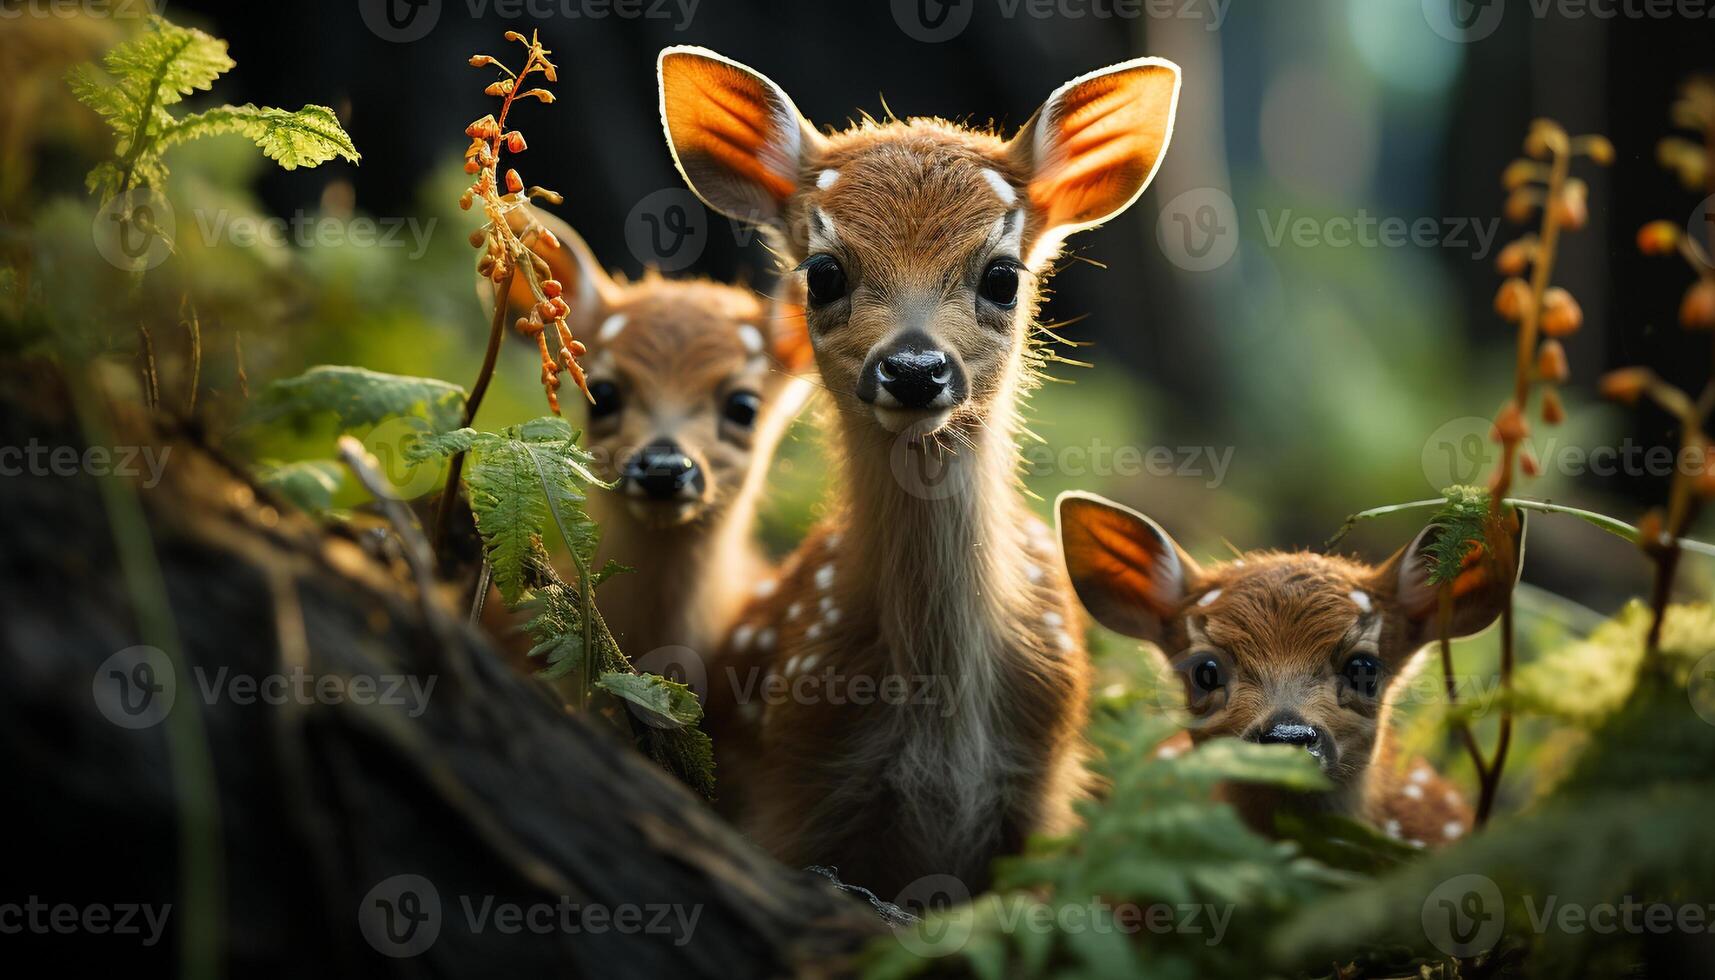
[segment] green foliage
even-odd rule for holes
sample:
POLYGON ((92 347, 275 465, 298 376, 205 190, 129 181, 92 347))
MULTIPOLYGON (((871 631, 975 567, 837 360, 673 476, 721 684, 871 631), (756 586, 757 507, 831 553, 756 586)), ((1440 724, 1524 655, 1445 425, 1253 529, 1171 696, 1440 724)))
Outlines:
POLYGON ((145 32, 113 48, 103 57, 103 70, 87 64, 75 67, 66 79, 75 96, 107 122, 117 138, 115 159, 98 165, 87 175, 87 187, 104 202, 138 185, 158 186, 168 175, 162 156, 172 146, 207 135, 234 133, 249 137, 269 157, 287 169, 316 165, 338 157, 357 163, 361 157, 330 108, 311 105, 295 112, 249 105, 220 107, 177 118, 166 109, 196 92, 209 90, 215 80, 235 66, 224 41, 196 29, 177 26, 158 16, 150 16, 145 32))
POLYGON ((1425 548, 1433 564, 1430 579, 1435 585, 1450 582, 1457 577, 1470 550, 1485 539, 1485 528, 1491 513, 1491 498, 1489 492, 1479 487, 1455 485, 1442 490, 1446 503, 1436 514, 1431 522, 1442 527, 1442 532, 1425 548))
POLYGON ((645 722, 658 727, 679 728, 696 725, 702 717, 701 706, 694 692, 687 686, 656 674, 640 674, 624 672, 609 672, 601 675, 596 683, 597 687, 629 703, 634 709, 643 713, 645 722))
POLYGON ((341 431, 360 429, 396 417, 419 417, 426 420, 432 433, 444 433, 460 424, 466 393, 457 385, 434 379, 393 375, 345 365, 323 365, 314 367, 297 376, 274 381, 266 388, 260 403, 260 413, 265 419, 282 418, 301 424, 318 415, 330 413, 336 417, 341 431))
POLYGON ((338 463, 326 460, 310 460, 261 466, 255 476, 260 485, 279 494, 303 510, 313 513, 325 512, 333 507, 333 498, 342 485, 345 471, 338 463))
POLYGON ((1105 799, 1082 807, 1086 825, 1075 837, 1032 840, 1024 855, 996 863, 996 893, 927 916, 922 924, 871 948, 866 968, 871 979, 968 973, 981 977, 1180 977, 1257 975, 1268 968, 1261 945, 1272 921, 1350 879, 1304 856, 1294 844, 1271 841, 1250 830, 1231 807, 1216 801, 1216 786, 1228 780, 1271 784, 1298 791, 1325 788, 1323 777, 1304 752, 1219 739, 1175 758, 1159 758, 1154 748, 1177 727, 1159 715, 1132 712, 1098 723, 1097 740, 1106 750, 1097 768, 1111 785, 1105 799))
POLYGON ((592 459, 577 443, 578 434, 560 417, 544 417, 492 434, 466 428, 421 438, 406 448, 406 458, 413 461, 468 452, 472 457, 467 471, 470 502, 497 587, 509 605, 517 604, 548 564, 543 541, 551 524, 562 533, 580 569, 592 564, 600 532, 584 512, 584 485, 606 486, 588 468, 592 459))

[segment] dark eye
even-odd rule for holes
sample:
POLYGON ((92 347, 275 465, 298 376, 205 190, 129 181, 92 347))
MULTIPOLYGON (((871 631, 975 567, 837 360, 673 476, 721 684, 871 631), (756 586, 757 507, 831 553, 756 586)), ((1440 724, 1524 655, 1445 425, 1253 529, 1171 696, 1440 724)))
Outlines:
POLYGON ((830 255, 812 256, 804 265, 809 299, 813 305, 820 306, 835 302, 846 294, 847 288, 845 272, 837 259, 830 255))
POLYGON ((743 428, 749 428, 753 426, 760 409, 760 398, 755 392, 740 390, 732 393, 727 397, 723 410, 723 417, 726 421, 743 428))
POLYGON ((1368 654, 1358 654, 1347 660, 1342 670, 1342 679, 1364 697, 1375 698, 1379 692, 1382 668, 1378 659, 1368 654))
POLYGON ((624 405, 617 385, 609 381, 596 381, 589 384, 591 403, 589 407, 589 419, 596 420, 607 418, 619 412, 624 405))
POLYGON ((979 292, 982 298, 1002 308, 1010 308, 1016 304, 1019 281, 1019 268, 1013 261, 1001 259, 990 263, 984 271, 979 288, 979 292))
POLYGON ((1193 690, 1201 694, 1211 694, 1226 686, 1225 674, 1218 660, 1213 657, 1206 657, 1189 665, 1188 676, 1193 690))

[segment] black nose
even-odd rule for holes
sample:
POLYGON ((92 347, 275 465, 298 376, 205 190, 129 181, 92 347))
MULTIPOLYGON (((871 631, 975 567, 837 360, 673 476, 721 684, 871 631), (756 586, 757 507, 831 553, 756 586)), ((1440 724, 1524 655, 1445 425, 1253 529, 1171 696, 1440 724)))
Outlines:
POLYGON ((625 466, 623 476, 626 481, 640 488, 648 498, 659 500, 667 500, 687 495, 687 489, 693 495, 702 493, 706 481, 701 470, 677 445, 669 441, 660 441, 644 447, 625 466))
POLYGON ((927 407, 946 391, 952 380, 952 369, 948 356, 939 350, 904 347, 881 358, 875 366, 876 381, 904 407, 918 409, 927 407))
POLYGON ((1304 747, 1316 755, 1322 755, 1324 740, 1323 732, 1294 715, 1277 715, 1245 735, 1246 739, 1263 744, 1284 744, 1304 747))

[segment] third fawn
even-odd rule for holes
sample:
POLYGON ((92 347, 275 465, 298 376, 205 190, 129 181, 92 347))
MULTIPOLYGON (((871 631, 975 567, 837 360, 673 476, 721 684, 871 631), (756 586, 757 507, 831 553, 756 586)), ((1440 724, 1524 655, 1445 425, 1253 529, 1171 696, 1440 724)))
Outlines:
MULTIPOLYGON (((1467 832, 1472 816, 1461 795, 1421 759, 1400 767, 1391 735, 1389 697, 1418 666, 1419 651, 1437 638, 1440 588, 1430 582, 1427 550, 1442 530, 1433 524, 1379 567, 1318 553, 1255 552, 1203 569, 1149 518, 1094 495, 1066 494, 1058 501, 1060 532, 1066 565, 1078 595, 1093 617, 1111 630, 1154 643, 1184 683, 1193 743, 1219 736, 1302 746, 1315 756, 1334 788, 1324 795, 1294 798, 1260 787, 1229 786, 1229 798, 1252 825, 1269 831, 1278 806, 1307 806, 1364 818, 1394 837, 1420 845, 1442 844, 1467 832)), ((1450 587, 1449 638, 1477 633, 1496 619, 1514 587, 1524 537, 1521 512, 1506 553, 1490 561, 1483 547, 1474 545, 1450 587)))
POLYGON ((1150 182, 1169 141, 1179 87, 1178 68, 1153 58, 1126 62, 1066 83, 1012 138, 938 120, 869 121, 830 136, 807 123, 781 88, 754 71, 699 48, 669 48, 660 58, 661 110, 675 159, 691 188, 716 211, 769 228, 778 254, 805 277, 814 359, 830 398, 839 475, 831 520, 808 537, 777 580, 764 580, 712 675, 708 712, 719 757, 722 798, 744 829, 787 862, 836 864, 846 878, 887 894, 930 872, 956 875, 975 891, 987 880, 989 861, 1036 832, 1066 830, 1082 783, 1079 734, 1085 712, 1088 666, 1080 635, 1068 626, 1076 608, 1045 528, 1031 516, 1017 486, 1020 401, 1042 360, 1034 319, 1042 283, 1066 236, 1124 212, 1150 182))
MULTIPOLYGON (((630 284, 611 279, 576 232, 552 215, 534 211, 514 219, 564 287, 574 333, 589 347, 583 362, 591 391, 584 445, 595 455, 597 474, 616 484, 614 492, 590 496, 589 509, 603 531, 599 560, 614 559, 636 571, 611 577, 601 588, 600 607, 622 649, 635 659, 663 646, 684 646, 700 652, 713 648, 750 594, 742 584, 766 572, 768 566, 752 543, 755 511, 775 448, 809 392, 809 381, 799 376, 810 365, 801 309, 784 288, 770 301, 745 288, 698 279, 670 280, 652 272, 630 284), (523 226, 532 220, 559 240, 557 249, 523 226)), ((516 306, 530 301, 521 284, 511 298, 516 306)))

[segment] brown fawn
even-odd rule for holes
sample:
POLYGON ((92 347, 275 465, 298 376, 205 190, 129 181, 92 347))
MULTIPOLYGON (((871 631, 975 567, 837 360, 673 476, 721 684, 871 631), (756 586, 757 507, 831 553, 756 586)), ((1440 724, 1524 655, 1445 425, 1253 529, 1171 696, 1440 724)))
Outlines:
MULTIPOLYGON (((1227 786, 1226 795, 1248 822, 1264 832, 1273 830, 1276 810, 1295 807, 1339 813, 1368 821, 1395 838, 1423 846, 1446 843, 1467 833, 1473 819, 1462 795, 1422 759, 1401 767, 1390 724, 1390 693, 1401 688, 1420 664, 1419 652, 1438 638, 1441 588, 1430 582, 1427 550, 1443 529, 1433 524, 1379 567, 1336 556, 1307 553, 1254 552, 1203 569, 1155 521, 1090 493, 1063 494, 1058 503, 1061 544, 1070 579, 1090 616, 1110 630, 1154 644, 1185 686, 1190 744, 1221 736, 1302 746, 1315 757, 1333 788, 1322 794, 1289 794, 1259 786, 1227 786)), ((1450 589, 1449 638, 1482 631, 1499 615, 1515 584, 1523 542, 1522 513, 1511 527, 1508 553, 1490 561, 1481 545, 1473 546, 1450 589)), ((1164 753, 1185 747, 1169 743, 1164 753)))
POLYGON ((1017 482, 1021 397, 1034 384, 1042 356, 1034 320, 1042 283, 1066 236, 1124 212, 1150 182, 1169 141, 1180 81, 1174 64, 1145 58, 1094 72, 1060 87, 1013 138, 933 119, 868 121, 839 133, 819 133, 773 81, 709 51, 676 46, 660 55, 661 112, 675 161, 691 189, 716 212, 765 227, 779 256, 804 277, 814 360, 829 397, 838 477, 829 521, 809 535, 776 579, 763 580, 711 673, 708 716, 717 749, 723 804, 745 831, 786 862, 828 864, 886 896, 932 872, 956 875, 974 890, 986 883, 991 858, 1019 848, 1029 833, 1067 831, 1083 784, 1080 740, 1090 671, 1080 635, 1067 627, 1076 607, 1047 530, 1029 512, 1017 482))
MULTIPOLYGON (((781 437, 812 388, 803 374, 810 361, 801 308, 783 288, 771 300, 736 286, 700 279, 667 279, 652 271, 634 283, 610 277, 578 234, 556 217, 535 210, 513 218, 525 240, 546 260, 570 307, 569 326, 589 350, 582 360, 589 387, 584 445, 596 457, 596 475, 615 484, 614 492, 592 494, 588 510, 603 531, 597 563, 612 559, 636 571, 610 577, 601 589, 600 610, 623 651, 650 667, 649 652, 668 646, 688 647, 700 655, 717 644, 751 593, 744 584, 767 572, 768 565, 753 541, 753 524, 767 472, 781 437), (531 220, 559 240, 556 249, 535 229, 525 230, 531 220)), ((519 283, 510 298, 512 307, 530 303, 528 288, 519 283)))

